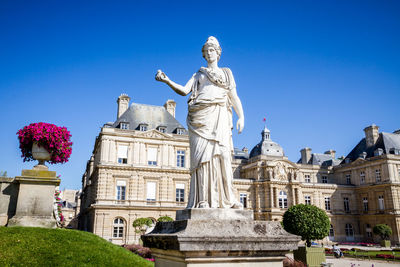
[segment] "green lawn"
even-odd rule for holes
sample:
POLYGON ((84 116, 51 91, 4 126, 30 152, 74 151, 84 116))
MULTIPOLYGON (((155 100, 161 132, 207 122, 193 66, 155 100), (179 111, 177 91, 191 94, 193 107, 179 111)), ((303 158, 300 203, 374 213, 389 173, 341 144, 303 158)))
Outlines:
POLYGON ((86 232, 74 230, 60 229, 50 229, 27 227, 0 227, 0 266, 121 266, 154 267, 153 263, 142 258, 121 247, 114 245, 107 241, 93 234, 86 232))
POLYGON ((365 250, 356 250, 354 251, 350 250, 343 253, 345 254, 343 255, 351 257, 362 258, 378 259, 385 260, 385 259, 386 258, 379 257, 377 258, 376 255, 390 255, 394 257, 393 259, 386 259, 387 260, 394 260, 399 261, 400 259, 400 252, 398 251, 388 251, 382 250, 384 251, 374 250, 367 251, 365 250))

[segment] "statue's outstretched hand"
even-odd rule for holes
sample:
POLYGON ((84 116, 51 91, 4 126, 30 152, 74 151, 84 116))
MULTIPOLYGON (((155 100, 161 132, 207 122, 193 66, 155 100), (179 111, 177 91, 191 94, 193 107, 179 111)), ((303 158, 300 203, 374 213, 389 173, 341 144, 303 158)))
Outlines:
POLYGON ((241 133, 244 127, 244 118, 239 118, 236 125, 236 129, 237 129, 239 134, 241 133))
POLYGON ((166 83, 170 80, 169 79, 166 75, 165 73, 160 70, 158 70, 156 75, 155 78, 158 81, 166 83))

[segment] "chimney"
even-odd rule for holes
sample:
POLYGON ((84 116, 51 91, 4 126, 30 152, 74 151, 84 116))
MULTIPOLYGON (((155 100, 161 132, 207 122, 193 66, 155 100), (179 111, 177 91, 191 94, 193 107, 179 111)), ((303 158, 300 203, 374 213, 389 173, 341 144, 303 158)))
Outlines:
POLYGON ((175 119, 175 114, 176 102, 173 100, 169 99, 169 101, 168 99, 164 105, 164 107, 175 119))
POLYGON ((310 162, 311 157, 311 153, 312 149, 307 147, 302 149, 301 150, 301 163, 304 164, 308 164, 309 160, 310 162))
POLYGON ((335 159, 336 151, 331 149, 325 152, 324 153, 324 154, 331 155, 332 159, 335 159))
POLYGON ((118 105, 117 120, 129 107, 130 97, 126 94, 122 94, 118 97, 117 101, 118 105))
POLYGON ((367 146, 367 147, 371 147, 371 146, 375 145, 376 142, 379 136, 379 131, 378 133, 379 127, 374 124, 370 125, 372 126, 367 127, 364 129, 366 142, 367 146))

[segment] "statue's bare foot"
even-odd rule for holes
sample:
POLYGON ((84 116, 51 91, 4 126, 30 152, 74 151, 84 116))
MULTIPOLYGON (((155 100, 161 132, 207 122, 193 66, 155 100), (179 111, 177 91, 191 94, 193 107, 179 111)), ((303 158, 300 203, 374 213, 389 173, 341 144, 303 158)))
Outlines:
POLYGON ((209 204, 206 202, 201 202, 198 204, 198 208, 209 208, 209 204))
POLYGON ((236 203, 230 208, 235 209, 243 209, 243 204, 241 203, 236 203))

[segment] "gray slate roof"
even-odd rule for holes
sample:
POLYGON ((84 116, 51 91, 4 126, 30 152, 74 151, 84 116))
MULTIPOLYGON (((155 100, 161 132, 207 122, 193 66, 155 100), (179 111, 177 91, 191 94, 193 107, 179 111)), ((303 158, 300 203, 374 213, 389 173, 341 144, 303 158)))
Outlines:
MULTIPOLYGON (((330 154, 324 154, 316 153, 312 153, 311 156, 310 160, 307 164, 317 165, 324 166, 335 166, 340 164, 341 160, 334 159, 330 154)), ((302 162, 301 158, 300 158, 297 163, 301 163, 302 162)))
POLYGON ((360 157, 363 152, 366 152, 366 158, 374 157, 374 151, 378 149, 382 149, 384 154, 392 154, 394 153, 393 149, 400 149, 400 134, 393 133, 389 133, 381 132, 377 140, 375 145, 367 147, 365 138, 362 139, 353 149, 346 157, 341 163, 345 163, 347 159, 353 161, 360 157))
MULTIPOLYGON (((132 103, 128 109, 116 120, 111 127, 116 128, 120 128, 120 123, 125 122, 129 123, 129 130, 139 130, 139 125, 143 123, 148 124, 148 130, 157 129, 157 127, 162 126, 166 127, 166 133, 176 133, 176 128, 186 129, 162 106, 158 106, 148 105, 144 104, 132 103)), ((188 132, 185 129, 185 134, 188 132)))
POLYGON ((234 155, 235 159, 249 159, 249 153, 242 150, 238 148, 234 148, 234 155))
POLYGON ((265 127, 261 133, 262 137, 261 141, 255 146, 253 148, 250 153, 250 158, 260 155, 273 156, 282 157, 284 156, 284 152, 282 147, 277 143, 272 141, 270 137, 270 130, 265 127))

